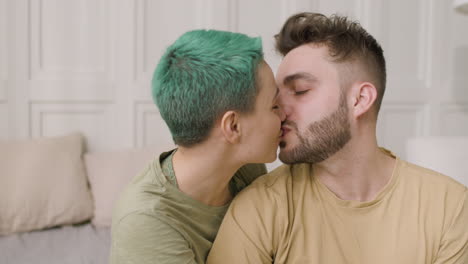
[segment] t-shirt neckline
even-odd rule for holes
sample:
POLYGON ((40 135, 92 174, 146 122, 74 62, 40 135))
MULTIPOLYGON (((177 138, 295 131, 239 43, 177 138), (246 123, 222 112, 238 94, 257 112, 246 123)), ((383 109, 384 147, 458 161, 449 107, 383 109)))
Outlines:
MULTIPOLYGON (((378 193, 375 198, 369 201, 365 201, 345 200, 340 198, 334 193, 324 184, 320 180, 313 176, 314 181, 315 181, 320 193, 321 193, 325 196, 327 200, 332 201, 338 206, 348 208, 356 208, 360 209, 373 207, 375 205, 379 203, 388 196, 389 196, 394 188, 397 184, 399 177, 400 173, 400 169, 403 163, 398 157, 388 150, 381 148, 382 151, 396 159, 395 163, 390 180, 387 183, 378 193)), ((310 164, 310 170, 313 174, 312 164, 310 164)))

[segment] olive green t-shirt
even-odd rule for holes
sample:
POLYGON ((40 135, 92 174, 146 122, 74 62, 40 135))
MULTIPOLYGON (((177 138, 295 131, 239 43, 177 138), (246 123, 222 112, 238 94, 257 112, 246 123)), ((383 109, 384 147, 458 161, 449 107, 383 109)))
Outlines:
MULTIPOLYGON (((114 210, 112 225, 112 238, 110 264, 135 263, 139 264, 152 263, 204 263, 214 240, 222 220, 227 210, 228 205, 217 207, 209 206, 191 198, 179 190, 172 166, 173 151, 161 155, 150 163, 142 173, 133 179, 122 194, 114 210)), ((236 172, 231 181, 229 187, 234 195, 248 185, 259 176, 266 173, 266 167, 262 164, 251 164, 243 167, 236 172)))

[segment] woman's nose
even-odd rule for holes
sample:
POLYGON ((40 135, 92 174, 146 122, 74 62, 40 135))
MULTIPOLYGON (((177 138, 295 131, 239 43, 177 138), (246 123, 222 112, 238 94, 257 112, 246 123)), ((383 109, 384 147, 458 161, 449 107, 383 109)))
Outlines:
POLYGON ((278 114, 280 118, 281 122, 282 122, 286 119, 286 115, 284 111, 283 107, 280 106, 279 108, 279 112, 278 114))
POLYGON ((278 103, 280 111, 280 116, 282 121, 284 121, 289 114, 290 110, 291 110, 289 105, 286 101, 284 96, 281 96, 281 92, 278 98, 278 103))

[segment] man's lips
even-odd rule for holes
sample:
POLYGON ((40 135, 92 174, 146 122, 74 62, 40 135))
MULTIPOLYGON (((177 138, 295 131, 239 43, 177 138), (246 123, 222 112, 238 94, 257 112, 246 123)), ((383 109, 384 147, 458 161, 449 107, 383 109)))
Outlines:
POLYGON ((284 126, 282 126, 281 128, 282 134, 281 132, 281 137, 284 137, 290 130, 291 132, 291 128, 284 126))

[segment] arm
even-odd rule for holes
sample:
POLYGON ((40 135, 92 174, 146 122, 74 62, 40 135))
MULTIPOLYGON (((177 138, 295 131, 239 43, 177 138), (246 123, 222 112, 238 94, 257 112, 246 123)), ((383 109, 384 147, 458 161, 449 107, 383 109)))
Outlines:
POLYGON ((227 264, 251 264, 272 263, 275 250, 279 235, 277 231, 281 228, 281 222, 285 220, 285 216, 279 215, 274 198, 266 194, 265 190, 258 191, 250 186, 235 198, 224 218, 213 246, 207 260, 207 264, 216 264, 220 263, 227 264))
POLYGON ((267 170, 265 164, 247 164, 239 169, 235 174, 231 180, 230 185, 230 190, 235 197, 238 193, 249 185, 260 176, 266 174, 267 170))
POLYGON ((268 252, 269 250, 260 243, 255 235, 249 234, 244 228, 243 229, 232 215, 226 215, 226 218, 224 219, 214 244, 207 259, 207 264, 216 264, 221 263, 226 264, 233 263, 255 264, 272 263, 272 258, 268 252))
POLYGON ((125 264, 130 263, 147 264, 151 263, 160 264, 171 263, 192 264, 196 264, 194 254, 189 245, 182 235, 169 225, 157 218, 156 217, 142 214, 129 214, 119 221, 112 232, 112 241, 110 261, 111 264, 125 264))
POLYGON ((465 189, 464 195, 460 201, 454 218, 451 224, 443 236, 440 248, 435 261, 434 264, 463 264, 468 263, 468 190, 465 189))

